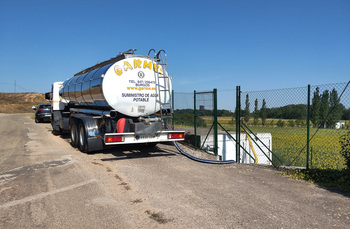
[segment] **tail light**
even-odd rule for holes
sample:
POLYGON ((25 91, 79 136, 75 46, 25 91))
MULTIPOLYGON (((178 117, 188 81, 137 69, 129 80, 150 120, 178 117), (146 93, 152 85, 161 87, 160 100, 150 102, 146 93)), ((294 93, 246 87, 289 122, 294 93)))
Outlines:
POLYGON ((110 137, 105 137, 105 143, 122 142, 124 141, 124 140, 123 136, 112 136, 110 137))
POLYGON ((168 134, 168 139, 183 139, 184 138, 184 134, 182 133, 170 133, 172 134, 168 134))
POLYGON ((43 109, 41 108, 39 109, 37 110, 39 111, 43 111, 43 109))

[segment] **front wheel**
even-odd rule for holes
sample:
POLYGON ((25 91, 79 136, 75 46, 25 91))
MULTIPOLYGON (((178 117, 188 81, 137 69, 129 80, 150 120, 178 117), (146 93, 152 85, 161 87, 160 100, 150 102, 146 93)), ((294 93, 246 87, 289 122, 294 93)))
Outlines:
POLYGON ((62 134, 62 131, 60 127, 58 126, 60 125, 56 125, 56 123, 51 120, 52 132, 54 135, 58 135, 62 134))
POLYGON ((80 124, 79 131, 79 150, 82 152, 87 153, 88 151, 88 145, 87 141, 85 128, 83 124, 80 124))

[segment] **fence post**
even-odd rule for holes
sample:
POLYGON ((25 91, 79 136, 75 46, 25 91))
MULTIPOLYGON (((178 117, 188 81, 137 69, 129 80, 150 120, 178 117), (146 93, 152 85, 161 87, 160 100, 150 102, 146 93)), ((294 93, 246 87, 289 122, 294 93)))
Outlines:
POLYGON ((213 103, 214 109, 214 155, 217 156, 218 154, 218 139, 217 122, 217 91, 216 87, 213 91, 213 95, 214 99, 213 103))
POLYGON ((196 110, 196 90, 194 90, 194 144, 196 151, 197 149, 197 137, 196 118, 197 117, 196 110))
POLYGON ((239 163, 240 163, 240 112, 241 108, 240 99, 241 92, 240 90, 240 86, 236 86, 236 162, 239 163))
POLYGON ((307 107, 307 143, 306 152, 307 150, 306 155, 306 169, 309 169, 309 144, 310 140, 309 142, 310 126, 310 83, 308 86, 308 90, 307 107))

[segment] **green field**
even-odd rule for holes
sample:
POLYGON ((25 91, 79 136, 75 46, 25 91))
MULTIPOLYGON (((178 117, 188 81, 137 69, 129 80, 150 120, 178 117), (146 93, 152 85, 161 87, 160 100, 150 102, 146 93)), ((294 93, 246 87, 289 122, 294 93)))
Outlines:
MULTIPOLYGON (((306 166, 306 159, 307 129, 302 127, 257 127, 249 126, 250 129, 255 132, 267 132, 272 134, 272 140, 273 152, 283 161, 285 165, 306 166)), ((310 166, 314 168, 319 168, 340 169, 345 168, 344 159, 340 153, 340 148, 339 137, 348 132, 345 130, 320 129, 310 141, 310 166)), ((316 132, 316 128, 310 128, 310 138, 316 132)))
MULTIPOLYGON (((247 125, 253 132, 262 133, 271 133, 272 137, 272 150, 277 157, 281 159, 284 165, 306 166, 306 159, 307 129, 306 127, 297 126, 291 127, 290 126, 278 127, 275 125, 268 125, 264 126, 260 125, 256 126, 252 125, 247 125)), ((310 138, 313 137, 310 142, 310 149, 309 164, 311 168, 330 169, 341 169, 345 168, 344 159, 340 153, 340 145, 339 140, 342 135, 346 134, 349 130, 341 129, 319 129, 315 135, 317 128, 310 128, 310 138)), ((226 130, 235 131, 235 126, 232 122, 232 117, 218 117, 218 121, 226 130)), ((207 128, 211 127, 212 117, 202 117, 207 124, 207 128)), ((272 161, 278 165, 280 164, 276 158, 272 161)), ((271 123, 272 120, 268 120, 267 123, 271 123)), ((277 123, 275 119, 273 123, 277 123)))

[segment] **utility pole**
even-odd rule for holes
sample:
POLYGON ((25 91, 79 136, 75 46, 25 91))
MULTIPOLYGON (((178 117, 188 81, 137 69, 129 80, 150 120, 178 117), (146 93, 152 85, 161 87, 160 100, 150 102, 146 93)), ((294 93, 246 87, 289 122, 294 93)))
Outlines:
POLYGON ((14 82, 14 93, 16 93, 16 79, 14 82))

